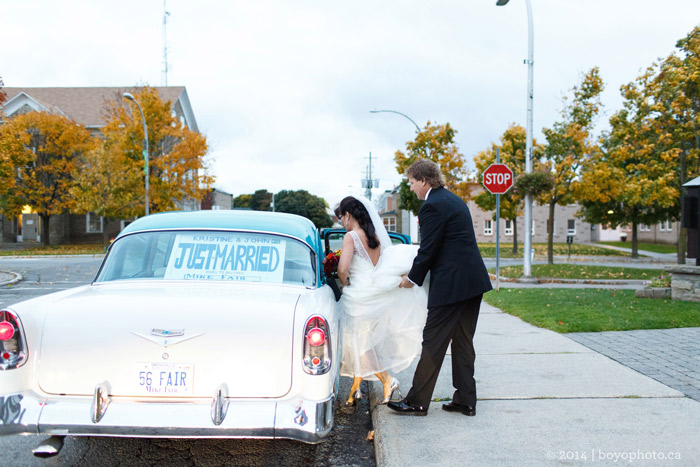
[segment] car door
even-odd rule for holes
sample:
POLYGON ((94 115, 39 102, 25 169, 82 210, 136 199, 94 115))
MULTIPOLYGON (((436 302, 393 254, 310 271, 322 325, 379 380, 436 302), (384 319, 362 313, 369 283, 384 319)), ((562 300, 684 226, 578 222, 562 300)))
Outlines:
MULTIPOLYGON (((325 229, 321 229, 321 234, 324 244, 324 257, 328 255, 331 251, 341 250, 343 238, 346 233, 346 230, 342 228, 327 228, 325 229)), ((395 232, 388 232, 393 245, 394 244, 411 244, 410 236, 395 232)), ((336 279, 331 277, 326 277, 326 281, 333 291, 335 295, 336 300, 339 300, 342 293, 336 279)))
MULTIPOLYGON (((324 255, 328 255, 331 251, 335 251, 341 249, 343 238, 346 232, 346 230, 342 228, 328 228, 320 230, 324 243, 324 255)), ((410 244, 411 242, 410 236, 396 232, 390 231, 388 233, 393 244, 410 244)))

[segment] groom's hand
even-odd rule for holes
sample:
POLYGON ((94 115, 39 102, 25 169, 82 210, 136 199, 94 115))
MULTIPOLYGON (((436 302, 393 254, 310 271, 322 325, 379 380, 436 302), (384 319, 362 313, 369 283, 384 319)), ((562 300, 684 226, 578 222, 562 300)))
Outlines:
POLYGON ((401 282, 399 285, 400 288, 411 288, 415 285, 407 278, 409 277, 405 274, 401 276, 402 278, 401 282))

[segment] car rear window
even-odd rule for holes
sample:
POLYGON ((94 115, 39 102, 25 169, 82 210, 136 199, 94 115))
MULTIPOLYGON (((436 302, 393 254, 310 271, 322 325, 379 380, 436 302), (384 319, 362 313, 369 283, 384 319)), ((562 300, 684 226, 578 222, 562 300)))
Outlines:
POLYGON ((136 279, 159 280, 178 280, 233 281, 314 286, 316 277, 312 251, 306 244, 292 238, 271 234, 243 232, 209 231, 163 231, 136 233, 120 238, 113 244, 95 281, 102 282, 136 279))

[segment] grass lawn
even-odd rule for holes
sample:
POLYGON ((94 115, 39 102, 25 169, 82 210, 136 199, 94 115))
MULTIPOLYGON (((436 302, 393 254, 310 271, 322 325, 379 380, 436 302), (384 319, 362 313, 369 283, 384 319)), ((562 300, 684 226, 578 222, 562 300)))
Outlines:
POLYGON ((587 289, 556 289, 544 288, 510 289, 504 288, 497 292, 493 290, 483 296, 486 302, 533 325, 562 333, 579 332, 619 331, 641 329, 664 329, 682 327, 700 327, 700 308, 697 303, 667 299, 635 298, 633 290, 587 289))
MULTIPOLYGON (((598 247, 586 245, 571 244, 571 256, 629 256, 629 253, 598 247)), ((514 254, 512 251, 512 243, 500 243, 500 257, 505 258, 521 258, 523 255, 523 244, 518 243, 518 252, 514 254)), ((479 248, 483 257, 495 258, 496 254, 496 243, 479 243, 479 248)), ((564 243, 553 243, 553 253, 557 256, 565 256, 569 254, 568 244, 564 243)), ((538 243, 533 245, 536 256, 547 257, 547 243, 538 243)))
MULTIPOLYGON (((676 245, 658 244, 642 242, 638 242, 638 251, 646 251, 658 253, 676 253, 677 249, 676 245)), ((624 242, 619 241, 611 242, 597 242, 603 244, 618 247, 632 249, 632 242, 628 241, 624 242)))
POLYGON ((85 244, 63 245, 37 246, 21 249, 0 249, 0 256, 4 256, 53 255, 66 255, 89 254, 106 254, 105 247, 101 244, 85 244))
MULTIPOLYGON (((532 276, 537 277, 572 279, 615 279, 638 280, 650 280, 662 276, 665 272, 660 269, 643 269, 619 267, 595 266, 571 264, 556 264, 552 265, 544 264, 536 264, 532 266, 532 276)), ((508 266, 506 267, 500 267, 499 272, 501 277, 517 278, 522 276, 523 266, 508 266)), ((495 268, 489 268, 489 272, 495 273, 495 268)))

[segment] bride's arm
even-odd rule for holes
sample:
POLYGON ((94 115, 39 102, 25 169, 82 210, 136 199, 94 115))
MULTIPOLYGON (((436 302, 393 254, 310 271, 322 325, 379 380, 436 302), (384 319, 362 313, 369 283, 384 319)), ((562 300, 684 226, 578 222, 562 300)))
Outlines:
POLYGON ((351 235, 349 232, 344 235, 342 246, 342 250, 339 261, 337 270, 339 278, 343 287, 348 286, 349 282, 348 278, 349 274, 349 270, 354 252, 354 243, 351 235))

